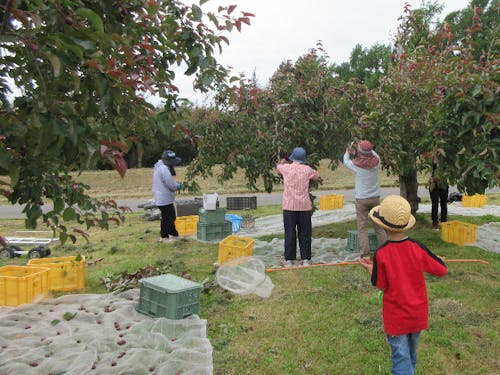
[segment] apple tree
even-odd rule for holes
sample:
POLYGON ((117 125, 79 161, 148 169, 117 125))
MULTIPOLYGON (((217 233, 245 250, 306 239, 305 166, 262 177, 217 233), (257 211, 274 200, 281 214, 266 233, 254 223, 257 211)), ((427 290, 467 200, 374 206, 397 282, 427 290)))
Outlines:
MULTIPOLYGON (((367 117, 373 131, 378 132, 383 163, 389 172, 399 176, 401 192, 410 202, 414 211, 418 208, 417 187, 417 171, 430 169, 431 155, 437 155, 441 171, 452 185, 456 184, 461 191, 484 193, 484 188, 497 184, 498 160, 495 153, 498 148, 498 115, 498 95, 493 72, 499 52, 484 51, 477 60, 471 48, 470 37, 458 41, 447 23, 437 30, 429 29, 429 20, 436 10, 431 7, 414 10, 408 9, 401 26, 394 54, 394 63, 387 76, 382 79, 380 87, 371 96, 371 110, 367 117)), ((477 16, 469 29, 470 35, 479 30, 481 9, 476 8, 477 16)))
POLYGON ((135 0, 113 1, 85 0, 6 0, 0 10, 0 51, 2 58, 0 69, 0 159, 1 193, 10 203, 24 205, 27 227, 35 227, 39 220, 58 230, 62 241, 76 239, 62 222, 75 219, 80 223, 107 227, 110 220, 121 221, 121 212, 113 202, 100 202, 87 195, 88 187, 74 181, 73 173, 95 166, 96 160, 103 157, 123 176, 128 168, 123 157, 145 127, 159 125, 150 120, 153 107, 145 101, 145 95, 158 95, 165 103, 164 116, 173 116, 179 89, 173 85, 176 72, 182 66, 186 75, 194 75, 196 88, 209 89, 225 79, 230 72, 216 61, 215 53, 228 43, 228 33, 250 23, 251 14, 235 11, 236 6, 220 7, 218 11, 204 13, 201 7, 206 0, 190 5, 178 0, 135 0), (42 206, 46 202, 53 202, 53 209, 43 213, 42 206))
MULTIPOLYGON (((470 195, 477 193, 484 194, 485 189, 498 186, 500 179, 500 161, 498 153, 500 146, 500 94, 498 88, 498 61, 500 54, 494 43, 476 43, 477 39, 476 33, 484 33, 485 26, 482 22, 483 9, 475 6, 472 22, 458 49, 456 45, 450 45, 441 52, 450 56, 441 64, 435 64, 435 72, 446 79, 434 80, 434 93, 439 105, 432 119, 434 124, 425 138, 430 149, 434 150, 449 182, 457 186, 460 192, 464 192, 470 195), (478 54, 478 46, 486 46, 485 50, 478 54)), ((450 25, 445 25, 443 32, 453 35, 450 25)), ((496 27, 498 30, 498 18, 496 27)))
POLYGON ((343 115, 353 123, 354 113, 362 113, 367 102, 366 91, 346 90, 343 84, 337 87, 326 57, 320 44, 317 49, 313 49, 293 63, 289 61, 282 62, 271 78, 267 88, 258 88, 254 82, 243 77, 232 87, 219 93, 218 107, 194 111, 194 117, 184 121, 183 128, 186 134, 197 146, 198 156, 189 167, 188 179, 194 182, 197 175, 205 175, 212 172, 213 167, 221 165, 223 170, 219 177, 220 181, 230 180, 238 169, 244 169, 249 188, 256 189, 256 181, 262 177, 266 191, 271 192, 275 183, 281 181, 275 170, 276 164, 281 158, 288 157, 294 147, 301 146, 305 148, 308 154, 308 161, 313 167, 317 167, 321 159, 332 158, 333 165, 337 164, 351 136, 345 132, 345 121, 339 121, 343 115), (346 116, 346 111, 352 114, 346 116))

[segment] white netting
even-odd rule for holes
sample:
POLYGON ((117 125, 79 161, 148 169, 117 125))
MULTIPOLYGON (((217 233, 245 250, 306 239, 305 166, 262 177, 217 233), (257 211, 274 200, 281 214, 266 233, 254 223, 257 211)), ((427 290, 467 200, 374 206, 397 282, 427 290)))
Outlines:
POLYGON ((223 288, 237 294, 246 295, 253 293, 261 297, 266 298, 270 296, 274 286, 271 280, 265 273, 265 265, 263 261, 254 257, 237 257, 229 260, 223 263, 218 269, 216 275, 217 283, 223 288))
MULTIPOLYGON (((355 252, 347 250, 347 239, 317 238, 312 238, 312 252, 311 263, 318 264, 329 264, 347 261, 355 261, 359 256, 359 252, 355 252)), ((284 239, 273 238, 270 242, 255 240, 253 253, 253 257, 260 259, 264 262, 267 268, 275 268, 282 267, 284 260, 283 256, 284 248, 284 239)), ((297 248, 297 258, 300 259, 300 252, 297 248)))
POLYGON ((44 300, 36 304, 25 305, 14 308, 4 307, 0 308, 0 317, 2 324, 2 332, 0 338, 0 373, 14 375, 63 374, 68 375, 92 374, 107 375, 123 374, 138 375, 143 374, 186 375, 213 374, 212 347, 206 336, 206 321, 194 315, 183 320, 174 320, 163 318, 151 318, 136 311, 139 295, 137 288, 117 295, 107 294, 103 295, 75 294, 44 300))
POLYGON ((482 248, 495 253, 500 253, 500 222, 493 222, 485 225, 478 226, 477 233, 477 243, 476 245, 482 248))

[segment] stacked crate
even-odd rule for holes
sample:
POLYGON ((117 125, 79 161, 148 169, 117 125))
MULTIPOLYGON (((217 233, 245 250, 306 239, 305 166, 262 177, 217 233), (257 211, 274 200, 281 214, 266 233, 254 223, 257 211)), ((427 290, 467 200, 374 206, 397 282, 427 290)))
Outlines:
POLYGON ((471 196, 464 194, 462 198, 462 206, 465 207, 470 207, 479 208, 487 204, 489 198, 485 195, 477 194, 475 194, 471 196))
MULTIPOLYGON (((360 247, 358 235, 358 231, 356 230, 350 230, 347 232, 348 234, 347 249, 350 251, 356 251, 354 252, 360 251, 360 247)), ((373 252, 377 249, 378 245, 377 237, 375 232, 373 229, 369 229, 368 231, 369 247, 370 251, 373 252)))
POLYGON ((12 265, 8 266, 0 267, 0 306, 18 306, 24 304, 34 303, 48 296, 49 286, 49 269, 42 267, 33 267, 12 265))
POLYGON ((180 216, 176 217, 175 224, 176 228, 178 232, 179 236, 186 236, 193 235, 197 233, 197 225, 199 220, 199 216, 197 215, 192 215, 188 216, 180 216))
POLYGON ((30 267, 41 267, 49 269, 48 284, 49 282, 48 289, 51 291, 69 291, 81 289, 85 287, 85 256, 67 256, 65 257, 56 257, 48 258, 30 259, 27 264, 30 267))
POLYGON ((189 216, 198 215, 198 211, 203 205, 203 200, 199 198, 193 199, 175 200, 174 204, 176 211, 176 216, 180 217, 183 216, 189 216))
POLYGON ((226 208, 229 210, 235 210, 256 209, 257 207, 257 197, 255 196, 252 196, 248 197, 227 197, 226 200, 226 208))
POLYGON ((462 246, 469 244, 475 243, 477 240, 477 225, 458 221, 451 221, 447 222, 441 223, 441 228, 442 240, 446 242, 453 243, 462 246))
POLYGON ((200 207, 199 212, 199 219, 197 227, 197 239, 204 241, 218 241, 232 234, 232 222, 226 220, 225 213, 226 212, 224 208, 217 208, 214 210, 206 210, 200 207))

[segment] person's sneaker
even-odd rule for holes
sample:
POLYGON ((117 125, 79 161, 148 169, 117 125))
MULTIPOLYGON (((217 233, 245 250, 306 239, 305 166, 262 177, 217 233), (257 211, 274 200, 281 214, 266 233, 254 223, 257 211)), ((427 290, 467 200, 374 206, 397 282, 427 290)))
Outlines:
POLYGON ((284 267, 292 267, 293 265, 291 261, 289 260, 288 260, 284 262, 284 267))
POLYGON ((164 238, 160 238, 159 242, 163 242, 166 243, 175 241, 175 238, 170 237, 166 237, 164 238))
POLYGON ((309 266, 310 264, 310 260, 306 259, 302 261, 302 265, 305 266, 309 266))
POLYGON ((432 227, 433 230, 439 230, 439 225, 437 224, 433 224, 432 227))

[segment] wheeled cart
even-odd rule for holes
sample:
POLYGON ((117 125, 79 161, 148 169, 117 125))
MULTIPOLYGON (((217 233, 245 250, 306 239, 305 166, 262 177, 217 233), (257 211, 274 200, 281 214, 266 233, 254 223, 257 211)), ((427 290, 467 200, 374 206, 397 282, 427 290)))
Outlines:
MULTIPOLYGON (((43 258, 50 255, 51 251, 48 245, 54 242, 58 241, 58 239, 53 237, 51 238, 27 237, 3 237, 7 243, 7 246, 0 248, 0 259, 5 259, 23 255, 28 255, 29 259, 38 258, 43 258), (29 250, 22 250, 21 246, 34 246, 29 250)), ((40 233, 40 231, 27 231, 25 232, 40 233)))

